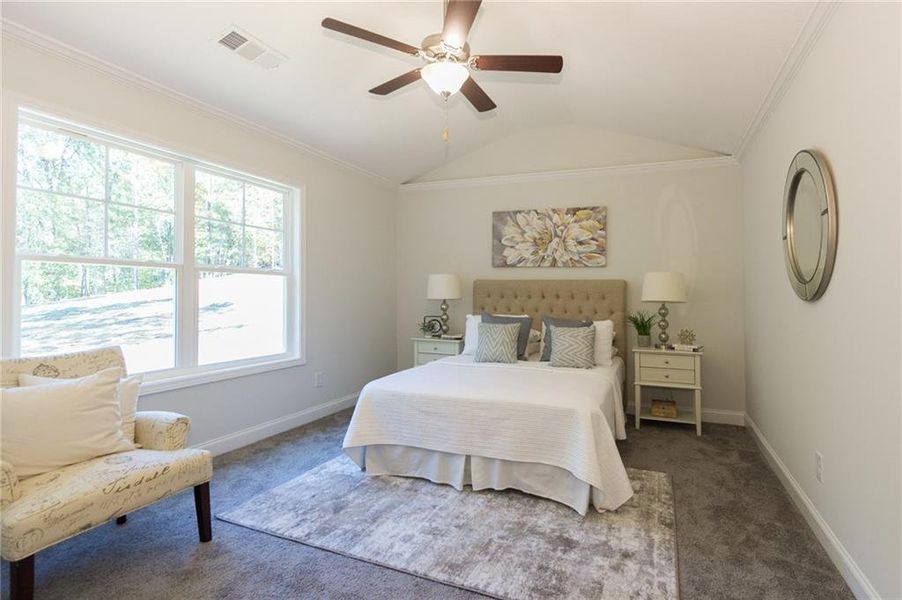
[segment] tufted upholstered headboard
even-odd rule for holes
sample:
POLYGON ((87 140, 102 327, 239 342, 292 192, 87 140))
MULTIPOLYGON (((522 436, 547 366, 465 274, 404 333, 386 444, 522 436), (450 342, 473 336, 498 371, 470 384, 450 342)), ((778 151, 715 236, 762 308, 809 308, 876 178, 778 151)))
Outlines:
POLYGON ((546 315, 559 318, 603 320, 609 319, 613 321, 615 334, 614 346, 618 348, 621 356, 626 357, 626 280, 475 280, 473 284, 473 314, 484 312, 508 314, 527 314, 533 317, 533 327, 541 330, 541 316, 546 315))

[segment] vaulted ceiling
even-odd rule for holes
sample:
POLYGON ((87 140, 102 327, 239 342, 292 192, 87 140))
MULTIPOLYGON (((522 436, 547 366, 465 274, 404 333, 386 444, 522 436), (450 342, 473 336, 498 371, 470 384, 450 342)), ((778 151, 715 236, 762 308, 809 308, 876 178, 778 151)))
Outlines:
POLYGON ((441 29, 442 2, 288 3, 3 3, 2 17, 182 93, 252 121, 374 173, 399 182, 413 179, 478 149, 531 130, 580 128, 616 132, 693 148, 703 153, 735 153, 812 10, 812 3, 597 3, 484 1, 469 37, 474 54, 561 54, 565 67, 560 75, 477 72, 474 77, 499 106, 489 113, 478 113, 461 97, 452 97, 447 110, 452 139, 446 146, 441 137, 445 116, 441 100, 421 81, 384 98, 368 94, 367 90, 421 64, 413 57, 323 30, 320 21, 328 15, 414 45, 441 29), (267 71, 225 50, 215 40, 235 25, 289 58, 279 68, 267 71))

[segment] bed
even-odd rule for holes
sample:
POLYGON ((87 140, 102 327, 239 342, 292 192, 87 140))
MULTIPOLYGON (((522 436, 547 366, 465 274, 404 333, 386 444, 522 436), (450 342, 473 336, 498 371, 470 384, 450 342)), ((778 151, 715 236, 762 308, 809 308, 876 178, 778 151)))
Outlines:
POLYGON ((617 353, 612 366, 587 369, 552 368, 547 362, 523 361, 513 364, 475 363, 472 356, 453 356, 371 381, 361 393, 344 440, 344 451, 370 475, 393 475, 417 477, 462 489, 467 484, 475 490, 511 488, 557 501, 585 515, 591 506, 598 510, 615 510, 630 498, 633 492, 614 440, 626 438, 623 409, 626 282, 619 280, 476 280, 473 289, 473 312, 532 315, 534 328, 541 328, 541 315, 574 319, 613 320, 617 353))

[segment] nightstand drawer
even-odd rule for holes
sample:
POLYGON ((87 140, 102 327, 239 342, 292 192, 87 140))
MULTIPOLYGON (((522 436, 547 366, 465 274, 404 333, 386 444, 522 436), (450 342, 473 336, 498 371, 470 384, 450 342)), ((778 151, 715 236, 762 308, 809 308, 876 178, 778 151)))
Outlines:
POLYGON ((657 382, 667 383, 686 384, 691 385, 695 384, 695 370, 661 368, 647 367, 640 367, 640 378, 642 382, 656 381, 657 382))
POLYGON ((673 356, 658 354, 640 353, 640 367, 652 367, 660 369, 677 369, 694 370, 695 366, 695 362, 693 357, 689 356, 671 355, 673 356))
POLYGON ((449 354, 440 354, 434 353, 418 352, 416 358, 416 366, 420 366, 439 359, 446 358, 449 354))
POLYGON ((459 353, 460 342, 456 340, 439 340, 433 341, 419 340, 415 342, 416 346, 416 352, 421 356, 428 354, 451 355, 455 355, 459 353))

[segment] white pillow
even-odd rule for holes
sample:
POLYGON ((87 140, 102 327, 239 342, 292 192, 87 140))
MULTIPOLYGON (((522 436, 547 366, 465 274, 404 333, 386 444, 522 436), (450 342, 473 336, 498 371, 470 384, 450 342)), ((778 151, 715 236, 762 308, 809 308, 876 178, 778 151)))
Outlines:
MULTIPOLYGON (((144 375, 135 375, 130 377, 120 380, 117 390, 117 398, 120 404, 120 410, 123 434, 126 439, 133 442, 135 438, 135 417, 140 387, 144 375)), ((21 373, 18 377, 18 385, 25 387, 39 385, 65 383, 75 381, 75 379, 66 379, 43 377, 21 373)))
POLYGON ((613 321, 608 320, 602 321, 593 321, 595 328, 595 364, 599 366, 612 366, 614 332, 613 325, 613 321))
POLYGON ((475 355, 476 348, 478 343, 478 328, 481 321, 481 315, 477 315, 467 314, 465 320, 464 348, 461 354, 464 355, 475 355))
MULTIPOLYGON (((461 355, 475 355, 476 350, 478 343, 478 329, 481 322, 481 314, 474 315, 469 313, 465 318, 464 348, 461 355)), ((514 317, 524 317, 529 315, 505 315, 500 314, 495 316, 514 317)), ((532 329, 529 336, 532 340, 532 329)))
POLYGON ((117 390, 120 368, 110 368, 88 377, 60 383, 3 389, 0 397, 2 448, 2 459, 12 464, 18 477, 28 477, 108 454, 135 449, 134 445, 123 436, 117 390))

